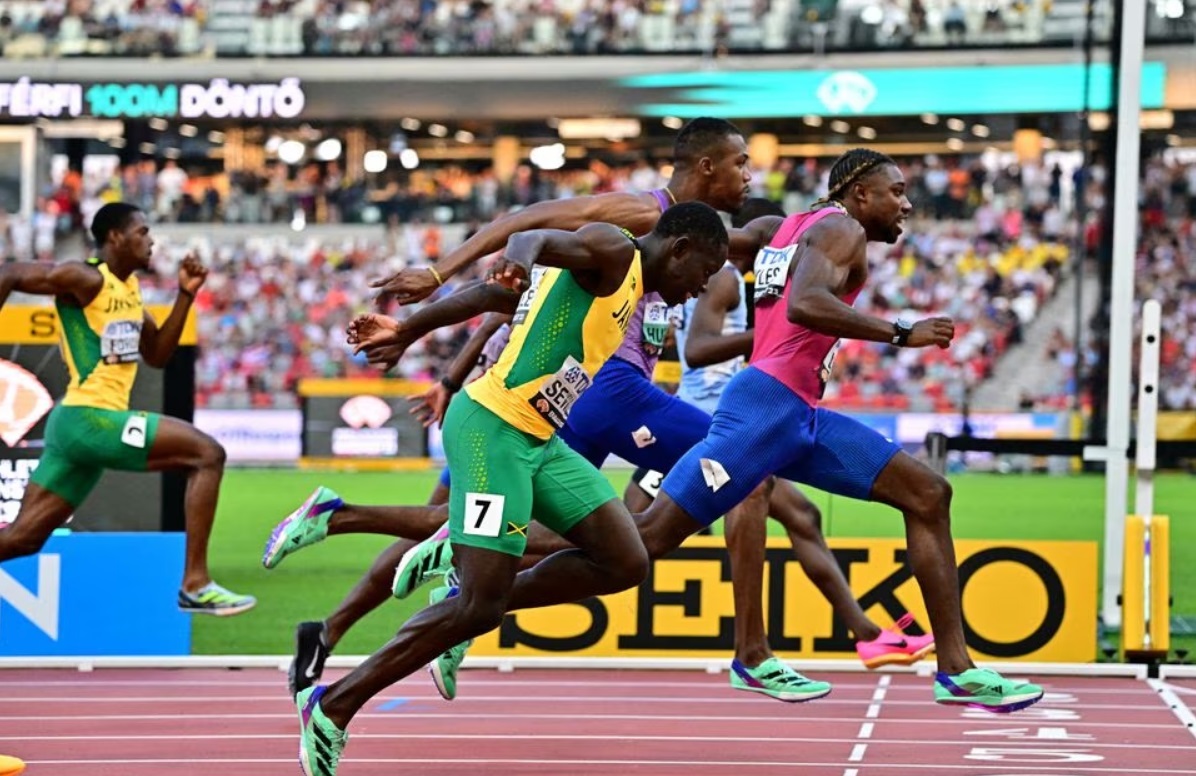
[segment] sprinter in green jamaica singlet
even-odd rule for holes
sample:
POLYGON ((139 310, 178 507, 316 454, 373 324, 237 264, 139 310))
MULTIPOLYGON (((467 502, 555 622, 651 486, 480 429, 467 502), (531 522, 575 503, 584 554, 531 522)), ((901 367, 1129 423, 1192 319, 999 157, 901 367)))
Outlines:
POLYGON ((207 563, 208 540, 214 519, 226 453, 219 443, 184 420, 128 409, 139 361, 163 369, 176 349, 196 293, 206 279, 207 269, 193 256, 186 256, 179 269, 179 296, 161 328, 143 308, 136 271, 148 269, 153 243, 144 214, 132 204, 112 203, 97 211, 91 227, 98 256, 85 262, 50 264, 22 262, 0 266, 0 308, 12 292, 53 296, 60 321, 60 348, 71 377, 66 393, 47 419, 44 450, 14 523, 0 532, 0 562, 38 552, 55 529, 65 523, 96 485, 105 470, 144 471, 182 470, 188 478, 185 506, 186 559, 177 605, 185 612, 232 616, 255 606, 254 597, 232 593, 211 580, 207 563))

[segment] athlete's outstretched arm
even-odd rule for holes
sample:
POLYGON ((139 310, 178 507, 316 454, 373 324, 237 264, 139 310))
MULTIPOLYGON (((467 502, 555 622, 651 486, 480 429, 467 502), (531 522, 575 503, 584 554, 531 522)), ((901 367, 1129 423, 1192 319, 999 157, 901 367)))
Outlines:
POLYGON ((614 293, 622 284, 635 253, 636 246, 620 228, 607 223, 587 225, 574 232, 552 229, 542 229, 519 233, 511 237, 502 255, 492 267, 489 277, 498 284, 521 292, 527 289, 531 276, 531 269, 534 264, 570 270, 583 288, 597 296, 604 296, 614 293))
POLYGON ((705 291, 698 296, 692 319, 688 323, 689 329, 684 355, 686 363, 691 367, 702 367, 725 362, 740 356, 749 356, 753 347, 754 333, 750 330, 725 336, 722 332, 726 314, 740 305, 740 286, 734 270, 727 268, 715 274, 710 280, 705 291))
POLYGON ((31 262, 19 262, 0 266, 0 308, 4 305, 13 291, 36 295, 71 297, 79 305, 84 306, 93 301, 103 288, 103 275, 94 267, 82 262, 67 262, 59 264, 46 264, 31 262))
POLYGON ((368 314, 360 316, 349 324, 347 342, 355 347, 355 353, 366 352, 369 363, 382 365, 387 369, 392 368, 408 347, 421 337, 439 328, 463 322, 486 312, 514 313, 520 295, 496 284, 477 282, 452 295, 424 307, 402 322, 381 314, 368 314))
POLYGON ((483 322, 473 334, 447 368, 445 374, 445 378, 454 385, 458 386, 462 385, 478 362, 487 342, 504 324, 510 323, 513 316, 508 313, 491 312, 486 315, 483 322))
MULTIPOLYGON (((791 322, 825 335, 879 342, 893 342, 895 329, 892 321, 858 312, 839 297, 847 293, 853 273, 861 279, 867 271, 866 238, 864 229, 855 219, 831 217, 818 223, 802 236, 793 265, 787 317, 791 322)), ((907 347, 949 346, 954 334, 954 327, 950 318, 936 317, 917 322, 905 343, 907 347)))
POLYGON ((749 222, 740 228, 729 230, 729 258, 744 273, 750 270, 757 253, 770 242, 780 227, 784 219, 778 216, 763 216, 749 222))
POLYGON ((417 302, 432 294, 440 283, 487 255, 503 248, 512 236, 520 232, 548 228, 574 231, 587 224, 600 222, 611 223, 627 229, 637 235, 645 234, 653 228, 660 215, 660 207, 646 194, 610 193, 594 196, 540 202, 504 216, 482 228, 468 240, 435 265, 434 272, 425 267, 406 269, 387 279, 372 284, 384 294, 393 294, 402 305, 417 302))
POLYGON ((488 341, 502 325, 511 321, 512 316, 502 313, 489 313, 447 368, 440 381, 433 383, 425 393, 410 397, 409 401, 413 403, 410 413, 417 416, 426 427, 442 421, 452 395, 459 391, 477 363, 488 341))
POLYGON ((149 312, 145 313, 139 349, 143 360, 147 365, 157 368, 164 368, 176 349, 184 329, 187 317, 198 290, 206 280, 208 270, 194 254, 187 254, 179 268, 179 292, 171 311, 160 328, 149 312))

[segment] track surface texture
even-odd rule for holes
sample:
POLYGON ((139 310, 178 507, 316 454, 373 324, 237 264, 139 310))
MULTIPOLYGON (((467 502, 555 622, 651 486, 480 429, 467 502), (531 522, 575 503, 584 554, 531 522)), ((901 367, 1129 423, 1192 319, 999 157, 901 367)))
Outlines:
MULTIPOLYGON (((963 774, 982 776, 1088 776, 1098 774, 1196 774, 1196 679, 1147 680, 1066 676, 1042 678, 1048 697, 1032 708, 1009 716, 933 704, 931 680, 908 673, 826 674, 835 687, 830 697, 804 704, 788 704, 730 689, 726 678, 695 671, 555 670, 466 670, 461 673, 457 700, 442 702, 425 674, 414 675, 373 700, 353 722, 340 776, 392 776, 396 774, 649 774, 653 776, 775 775, 836 776, 963 774)), ((60 669, 0 671, 0 751, 26 760, 28 776, 254 776, 297 773, 298 719, 287 693, 285 674, 268 669, 100 669, 89 673, 60 669)), ((344 672, 328 670, 326 681, 344 672)))

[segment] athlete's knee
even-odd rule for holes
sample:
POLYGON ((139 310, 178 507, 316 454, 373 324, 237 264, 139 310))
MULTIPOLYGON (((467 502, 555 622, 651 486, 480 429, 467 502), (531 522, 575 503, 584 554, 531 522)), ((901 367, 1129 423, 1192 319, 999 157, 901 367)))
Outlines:
POLYGON ((647 549, 642 542, 636 542, 629 545, 608 568, 613 592, 624 590, 639 586, 647 577, 650 568, 651 560, 647 549))
POLYGON ((459 627, 473 635, 490 631, 501 624, 508 607, 509 591, 502 592, 488 589, 462 589, 459 595, 454 619, 459 627))
POLYGON ((948 480, 936 472, 927 470, 917 481, 909 483, 909 491, 911 495, 911 503, 906 511, 919 519, 926 520, 949 520, 950 505, 953 497, 953 490, 948 480))
POLYGON ((223 469, 227 460, 227 452, 223 446, 212 437, 204 435, 198 449, 197 468, 210 469, 223 469))

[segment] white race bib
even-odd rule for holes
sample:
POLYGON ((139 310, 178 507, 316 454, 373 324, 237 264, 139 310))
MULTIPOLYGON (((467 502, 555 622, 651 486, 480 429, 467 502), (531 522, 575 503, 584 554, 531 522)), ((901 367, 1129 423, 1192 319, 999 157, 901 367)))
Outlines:
POLYGON ((109 322, 101 335, 100 342, 100 349, 101 359, 104 364, 115 364, 135 362, 140 360, 140 343, 142 327, 142 322, 138 321, 123 320, 109 322))
POLYGON ((796 252, 797 244, 780 248, 764 247, 758 253, 754 263, 755 284, 754 299, 756 303, 769 299, 780 298, 783 294, 785 285, 789 276, 790 266, 796 252))
POLYGON ((526 320, 535 299, 538 287, 548 268, 540 266, 533 266, 529 280, 529 287, 521 296, 511 324, 516 326, 526 320))
POLYGON ((502 495, 468 492, 465 498, 465 517, 463 527, 463 534, 495 538, 499 536, 503 527, 503 515, 506 497, 502 495))
POLYGON ((529 399, 530 406, 555 428, 559 429, 563 427, 573 405, 585 390, 591 385, 592 379, 572 356, 568 356, 559 370, 545 382, 539 391, 529 399))

